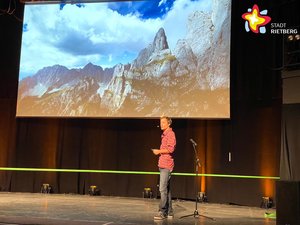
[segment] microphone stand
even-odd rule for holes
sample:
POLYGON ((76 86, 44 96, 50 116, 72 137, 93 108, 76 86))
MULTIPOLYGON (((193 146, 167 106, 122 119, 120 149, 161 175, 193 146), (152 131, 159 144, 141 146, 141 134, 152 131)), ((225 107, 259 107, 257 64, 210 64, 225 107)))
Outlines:
POLYGON ((193 147, 195 155, 195 188, 196 193, 195 204, 195 209, 193 214, 190 214, 182 216, 178 219, 181 219, 187 217, 194 216, 192 217, 197 218, 201 216, 209 219, 214 220, 213 218, 199 214, 198 209, 198 191, 199 187, 198 183, 199 167, 201 167, 200 160, 199 160, 196 148, 196 143, 194 142, 192 142, 193 147))

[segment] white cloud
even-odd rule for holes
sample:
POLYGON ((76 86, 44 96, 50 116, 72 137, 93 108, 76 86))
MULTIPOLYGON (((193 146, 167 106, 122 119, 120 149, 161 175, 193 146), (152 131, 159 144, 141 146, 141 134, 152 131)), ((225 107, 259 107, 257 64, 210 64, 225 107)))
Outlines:
POLYGON ((158 5, 159 7, 164 4, 165 4, 167 0, 161 0, 158 5))
MULTIPOLYGON (((45 66, 50 66, 58 64, 71 68, 76 68, 83 67, 89 62, 102 66, 111 66, 119 60, 129 60, 142 49, 146 47, 152 42, 155 35, 160 27, 165 28, 170 48, 174 48, 178 38, 183 38, 186 32, 186 19, 188 14, 193 10, 199 8, 205 9, 204 1, 177 0, 164 19, 141 19, 139 15, 129 14, 124 16, 108 8, 108 3, 101 3, 85 4, 85 7, 80 8, 70 4, 65 5, 62 11, 59 9, 59 5, 52 4, 34 5, 27 5, 25 11, 25 23, 28 24, 28 31, 23 34, 23 39, 21 57, 21 74, 32 75, 45 66), (126 52, 127 56, 121 55, 126 52)), ((163 0, 159 3, 163 4, 166 0, 163 0)))
POLYGON ((60 64, 69 68, 73 68, 79 66, 84 66, 88 60, 98 65, 105 64, 113 57, 117 58, 119 53, 123 51, 136 52, 148 45, 161 25, 160 19, 141 20, 135 15, 129 15, 123 16, 105 7, 107 4, 102 3, 100 4, 86 4, 86 7, 80 8, 69 4, 65 6, 63 10, 59 10, 59 5, 34 5, 26 6, 25 15, 25 21, 28 25, 28 32, 23 33, 23 45, 21 59, 21 73, 28 74, 34 74, 37 70, 49 65, 60 64), (109 53, 117 55, 109 57, 101 57, 101 55, 109 53), (100 62, 105 58, 109 60, 106 62, 100 62), (95 61, 97 53, 99 56, 96 58, 100 61, 95 61), (84 59, 80 64, 79 59, 84 59), (115 45, 119 49, 113 49, 115 45))

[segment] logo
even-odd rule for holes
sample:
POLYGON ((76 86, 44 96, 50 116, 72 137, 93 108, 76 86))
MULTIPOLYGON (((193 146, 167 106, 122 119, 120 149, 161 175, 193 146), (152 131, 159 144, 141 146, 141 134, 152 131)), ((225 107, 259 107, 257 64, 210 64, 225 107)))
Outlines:
POLYGON ((265 25, 269 23, 271 21, 271 17, 267 16, 268 10, 266 10, 260 11, 258 6, 255 4, 253 7, 248 9, 248 12, 243 14, 242 17, 245 21, 245 28, 248 33, 250 30, 254 33, 258 34, 259 33, 263 34, 266 33, 266 29, 265 25))

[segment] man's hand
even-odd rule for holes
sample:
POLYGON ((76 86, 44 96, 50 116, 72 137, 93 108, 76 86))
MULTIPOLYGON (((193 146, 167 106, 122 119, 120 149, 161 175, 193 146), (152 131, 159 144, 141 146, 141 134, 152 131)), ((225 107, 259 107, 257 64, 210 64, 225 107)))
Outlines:
POLYGON ((152 149, 153 153, 153 154, 158 155, 161 153, 159 149, 152 149))

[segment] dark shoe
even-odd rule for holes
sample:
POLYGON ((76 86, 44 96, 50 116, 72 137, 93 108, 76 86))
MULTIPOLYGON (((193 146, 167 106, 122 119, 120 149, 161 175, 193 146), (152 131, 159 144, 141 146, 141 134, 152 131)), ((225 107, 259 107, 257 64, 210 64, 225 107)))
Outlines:
POLYGON ((165 216, 162 212, 158 212, 158 214, 154 216, 154 220, 163 220, 167 218, 166 215, 165 216))

